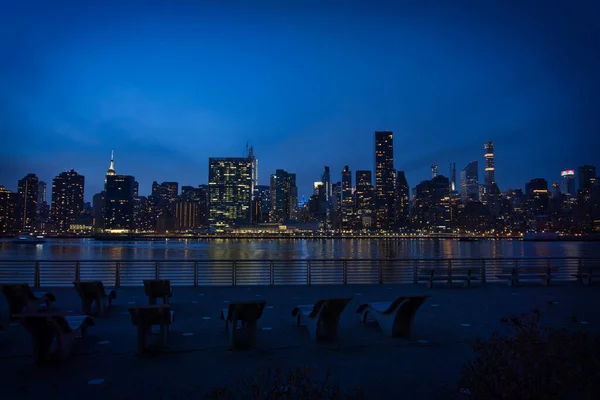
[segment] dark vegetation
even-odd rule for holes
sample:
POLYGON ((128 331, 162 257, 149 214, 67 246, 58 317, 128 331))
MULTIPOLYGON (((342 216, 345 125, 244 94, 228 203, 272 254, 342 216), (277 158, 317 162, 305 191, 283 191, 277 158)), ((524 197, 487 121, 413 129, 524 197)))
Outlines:
MULTIPOLYGON (((460 387, 471 399, 587 399, 600 398, 600 336, 578 331, 573 327, 556 329, 541 326, 540 322, 541 314, 537 309, 530 313, 502 319, 502 323, 508 328, 508 334, 503 335, 496 333, 486 340, 478 340, 474 348, 475 358, 464 366, 460 387)), ((573 315, 572 322, 577 324, 577 319, 573 315)))

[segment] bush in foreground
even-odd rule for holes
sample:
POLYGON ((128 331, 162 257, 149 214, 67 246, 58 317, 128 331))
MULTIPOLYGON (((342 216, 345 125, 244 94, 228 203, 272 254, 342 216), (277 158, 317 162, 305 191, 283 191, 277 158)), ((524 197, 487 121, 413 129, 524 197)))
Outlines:
POLYGON ((206 398, 217 400, 242 399, 250 399, 254 400, 265 399, 281 400, 285 399, 330 400, 337 400, 341 399, 352 400, 365 399, 361 392, 358 388, 354 393, 344 393, 338 384, 331 382, 331 376, 328 371, 322 379, 315 379, 311 367, 300 367, 286 371, 278 364, 272 364, 258 369, 253 378, 241 380, 235 389, 228 387, 213 389, 206 398))
POLYGON ((529 314, 502 319, 502 323, 509 327, 510 335, 501 335, 495 332, 488 340, 478 340, 474 348, 476 357, 464 366, 460 387, 466 389, 473 399, 586 399, 598 398, 600 386, 600 337, 566 328, 556 329, 540 326, 541 313, 536 309, 529 314))

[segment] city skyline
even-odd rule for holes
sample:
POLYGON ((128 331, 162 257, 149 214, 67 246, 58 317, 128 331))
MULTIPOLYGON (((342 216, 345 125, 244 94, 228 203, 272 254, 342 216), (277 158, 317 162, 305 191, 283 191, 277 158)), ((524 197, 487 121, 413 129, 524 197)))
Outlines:
POLYGON ((135 2, 86 3, 62 1, 60 8, 38 0, 7 4, 0 19, 0 48, 8 62, 0 64, 0 131, 4 137, 0 161, 0 181, 14 191, 16 180, 33 171, 47 183, 58 173, 74 169, 87 178, 90 194, 101 190, 107 154, 114 148, 121 172, 137 176, 141 193, 148 193, 152 181, 177 181, 186 186, 208 182, 207 158, 242 156, 246 140, 253 144, 256 157, 260 159, 259 182, 263 185, 277 168, 297 173, 299 195, 307 195, 326 164, 336 178, 346 164, 353 170, 373 169, 371 132, 388 129, 395 133, 395 169, 405 171, 411 187, 430 177, 430 165, 435 162, 446 177, 450 161, 461 169, 476 158, 482 166, 481 142, 495 141, 497 181, 501 189, 520 187, 534 176, 553 182, 559 180, 556 172, 583 164, 600 164, 595 150, 600 144, 600 123, 594 111, 600 84, 596 74, 600 67, 599 47, 592 38, 600 36, 595 21, 598 4, 546 2, 542 14, 537 4, 445 4, 441 1, 412 5, 383 2, 376 8, 364 2, 346 2, 343 7, 320 2, 208 4, 201 2, 144 5, 142 11, 135 2))
MULTIPOLYGON (((563 191, 564 181, 564 177, 563 173, 566 171, 572 171, 576 179, 579 179, 577 171, 577 168, 588 165, 595 166, 597 164, 580 163, 575 166, 569 167, 556 172, 552 178, 526 176, 524 182, 518 186, 507 186, 499 184, 500 191, 519 189, 525 189, 527 182, 532 179, 543 178, 551 184, 557 182, 563 191)), ((411 183, 410 174, 406 179, 410 188, 415 188, 421 182, 432 178, 432 168, 435 167, 438 174, 450 179, 452 174, 452 165, 445 166, 448 171, 441 170, 437 164, 431 164, 428 169, 430 175, 421 180, 411 183)), ((100 173, 100 179, 102 183, 97 191, 92 191, 89 187, 95 187, 89 183, 90 177, 86 179, 86 189, 84 193, 84 202, 91 202, 93 196, 105 190, 106 178, 106 166, 100 173)), ((153 192, 153 183, 160 182, 160 179, 152 179, 151 183, 141 182, 135 173, 131 173, 127 171, 118 170, 123 175, 134 176, 136 184, 144 189, 139 189, 139 196, 150 196, 153 192)), ((475 157, 463 167, 467 169, 474 163, 478 173, 478 177, 476 181, 480 185, 486 186, 485 175, 485 157, 482 152, 481 157, 482 162, 475 157)), ((52 181, 59 175, 73 171, 79 173, 79 170, 75 168, 70 168, 66 170, 53 173, 47 173, 48 177, 32 170, 23 176, 34 174, 42 185, 52 181)), ((331 183, 342 182, 343 174, 345 169, 349 168, 353 171, 372 171, 374 178, 376 174, 375 167, 362 169, 353 168, 347 163, 339 172, 339 174, 328 165, 327 166, 331 172, 331 183)), ((114 165, 119 163, 115 158, 115 151, 111 149, 108 161, 109 165, 108 169, 112 174, 118 168, 114 165)), ((258 179, 258 185, 269 185, 271 177, 276 171, 266 171, 262 170, 261 175, 266 175, 265 181, 258 179)), ((177 179, 172 179, 164 182, 174 182, 178 183, 179 187, 188 186, 197 187, 201 185, 206 185, 208 181, 189 184, 190 183, 183 183, 177 179)), ((0 182, 0 186, 8 190, 17 191, 19 181, 24 177, 18 177, 13 187, 7 182, 0 182)), ((313 185, 315 180, 311 178, 310 189, 303 193, 298 193, 299 197, 308 197, 313 191, 313 185)), ((207 169, 210 169, 210 158, 243 158, 247 156, 248 147, 246 150, 246 156, 234 156, 210 157, 207 160, 207 169)), ((461 194, 461 177, 458 176, 456 182, 456 191, 461 194)), ((262 159, 255 154, 250 153, 253 165, 262 159)), ((494 141, 486 141, 482 149, 490 143, 495 147, 494 141)), ((394 163, 394 170, 403 172, 406 175, 406 171, 396 168, 394 163)), ((374 131, 377 132, 388 132, 393 134, 393 131, 374 131)), ((393 146, 394 154, 396 154, 395 144, 393 146)), ((375 177, 372 183, 375 187, 375 177)), ((97 180, 95 176, 90 180, 97 180)), ((52 190, 48 193, 52 196, 52 190)), ((44 193, 47 191, 44 186, 44 193)), ((356 184, 351 185, 355 188, 356 184)), ((376 164, 374 160, 372 164, 376 164)))

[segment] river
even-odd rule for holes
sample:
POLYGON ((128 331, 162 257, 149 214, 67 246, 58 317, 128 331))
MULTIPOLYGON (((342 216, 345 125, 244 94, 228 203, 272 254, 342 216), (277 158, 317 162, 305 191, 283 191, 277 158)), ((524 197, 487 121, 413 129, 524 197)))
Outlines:
POLYGON ((134 260, 233 259, 306 259, 361 258, 468 258, 491 257, 497 258, 510 257, 600 257, 600 244, 596 242, 530 242, 518 240, 495 240, 491 239, 468 242, 450 239, 256 239, 174 239, 155 241, 123 242, 108 242, 89 239, 48 239, 45 243, 34 245, 16 244, 4 239, 0 241, 0 260, 107 260, 111 259, 134 260))

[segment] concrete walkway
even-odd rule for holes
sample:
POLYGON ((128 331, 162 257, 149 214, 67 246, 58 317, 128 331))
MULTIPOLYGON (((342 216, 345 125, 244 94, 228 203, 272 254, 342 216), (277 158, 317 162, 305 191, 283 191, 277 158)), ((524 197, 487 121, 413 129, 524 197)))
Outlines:
MULTIPOLYGON (((308 366, 314 368, 315 378, 324 378, 326 369, 346 389, 360 387, 370 399, 396 398, 409 399, 454 398, 462 363, 472 357, 471 344, 478 335, 487 336, 501 328, 500 318, 539 308, 546 323, 552 325, 573 324, 568 319, 574 314, 587 324, 578 323, 579 329, 600 331, 600 287, 569 284, 546 287, 536 285, 516 287, 489 284, 469 288, 440 286, 429 289, 420 285, 276 287, 195 288, 175 287, 172 302, 176 314, 166 351, 140 358, 136 354, 136 331, 127 313, 127 306, 148 304, 142 288, 121 288, 108 316, 96 318, 87 338, 79 341, 71 358, 60 365, 37 367, 32 362, 29 336, 20 325, 9 325, 5 299, 0 300, 0 321, 6 328, 0 335, 0 392, 5 399, 71 398, 76 399, 201 399, 212 388, 235 384, 239 378, 252 378, 260 366, 276 363, 286 368, 308 366), (387 338, 376 326, 359 324, 355 309, 361 301, 392 301, 397 295, 428 294, 432 296, 416 314, 411 340, 387 338), (320 297, 349 296, 355 298, 341 317, 339 341, 332 344, 315 344, 309 340, 306 328, 296 326, 290 312, 294 305, 311 303, 320 297), (244 351, 230 351, 224 322, 218 318, 227 301, 265 299, 268 307, 260 321, 256 349, 244 351), (88 382, 101 378, 102 383, 93 385, 88 382)), ((43 288, 54 293, 58 299, 56 306, 68 314, 79 314, 79 300, 73 288, 43 288)))

